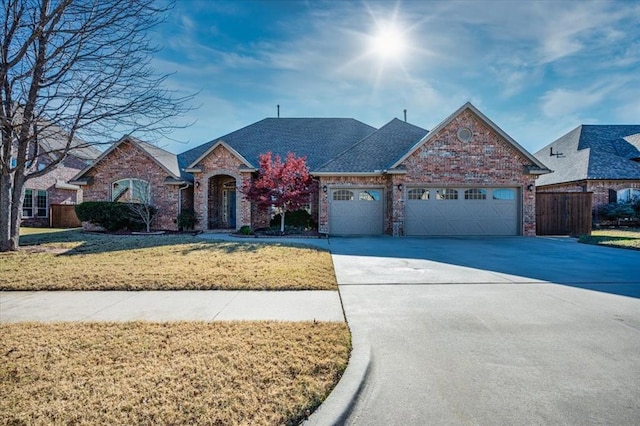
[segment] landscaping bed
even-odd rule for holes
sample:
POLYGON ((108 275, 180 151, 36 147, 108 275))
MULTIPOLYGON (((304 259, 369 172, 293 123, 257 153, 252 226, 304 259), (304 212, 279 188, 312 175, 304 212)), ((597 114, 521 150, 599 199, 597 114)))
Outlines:
POLYGON ((348 327, 343 323, 284 323, 280 322, 136 323, 69 323, 0 325, 0 355, 3 359, 0 367, 0 424, 48 425, 53 424, 91 424, 95 425, 130 424, 146 425, 167 424, 209 424, 296 425, 326 398, 345 370, 351 348, 348 327))
POLYGON ((146 235, 117 235, 85 232, 78 230, 59 230, 23 228, 19 252, 0 253, 0 290, 254 290, 336 290, 337 286, 330 252, 317 248, 277 243, 266 244, 248 240, 237 242, 207 241, 188 234, 146 235))
POLYGON ((634 249, 640 249, 640 228, 618 228, 616 229, 600 229, 592 231, 591 235, 584 235, 579 237, 579 242, 589 244, 600 245, 623 248, 634 249))

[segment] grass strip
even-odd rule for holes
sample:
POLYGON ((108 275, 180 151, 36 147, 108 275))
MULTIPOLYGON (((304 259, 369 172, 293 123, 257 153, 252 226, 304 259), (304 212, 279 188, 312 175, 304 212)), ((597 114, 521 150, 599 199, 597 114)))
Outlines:
POLYGON ((159 424, 260 425, 297 424, 323 401, 338 381, 347 365, 350 349, 350 335, 345 323, 218 322, 214 323, 60 323, 44 324, 24 323, 0 325, 0 395, 0 424, 58 425, 79 424, 103 425, 124 424, 155 425, 159 424))
POLYGON ((596 245, 601 245, 621 248, 634 249, 640 249, 640 229, 634 228, 630 228, 628 229, 621 229, 593 230, 591 235, 586 235, 580 236, 578 241, 582 243, 596 245))
MULTIPOLYGON (((21 239, 22 249, 16 252, 0 253, 0 290, 267 290, 336 290, 337 286, 330 253, 325 250, 304 246, 255 242, 234 242, 208 241, 189 235, 167 235, 141 236, 86 233, 78 230, 64 231, 25 234, 21 239)), ((34 232, 26 227, 25 233, 34 232)))

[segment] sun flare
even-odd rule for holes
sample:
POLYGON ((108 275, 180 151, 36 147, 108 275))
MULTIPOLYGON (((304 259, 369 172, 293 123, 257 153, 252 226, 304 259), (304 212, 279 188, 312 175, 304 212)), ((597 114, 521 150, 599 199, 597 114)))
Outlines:
POLYGON ((384 61, 400 61, 403 57, 407 49, 407 41, 403 33, 395 27, 391 25, 380 26, 375 35, 372 36, 371 43, 371 52, 384 61))

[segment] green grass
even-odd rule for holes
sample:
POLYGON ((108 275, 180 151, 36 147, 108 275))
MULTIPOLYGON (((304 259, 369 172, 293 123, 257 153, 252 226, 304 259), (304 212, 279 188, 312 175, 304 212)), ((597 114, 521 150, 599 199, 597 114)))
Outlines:
POLYGON ((17 252, 0 253, 0 290, 254 290, 336 290, 337 286, 330 253, 325 250, 303 246, 255 242, 231 242, 211 241, 184 234, 142 236, 89 233, 78 230, 58 230, 24 228, 20 239, 21 249, 17 252))
POLYGON ((0 325, 0 396, 0 425, 173 425, 202 424, 215 425, 297 425, 326 398, 345 370, 351 348, 349 331, 345 323, 284 323, 280 322, 152 323, 65 323, 43 324, 25 323, 0 325))
POLYGON ((633 249, 640 249, 640 229, 636 228, 631 228, 627 229, 611 229, 593 230, 590 236, 584 235, 579 238, 579 242, 588 244, 609 246, 614 247, 633 249))

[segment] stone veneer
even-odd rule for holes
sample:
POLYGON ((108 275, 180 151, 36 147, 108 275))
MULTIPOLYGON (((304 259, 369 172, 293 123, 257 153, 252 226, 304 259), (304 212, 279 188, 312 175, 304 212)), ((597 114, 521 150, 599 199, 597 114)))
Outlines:
POLYGON ((85 177, 90 178, 90 183, 83 186, 83 196, 85 201, 111 201, 111 187, 113 182, 123 179, 132 178, 141 179, 150 182, 152 204, 158 208, 159 212, 152 224, 153 229, 177 230, 176 220, 179 213, 179 201, 182 196, 183 206, 188 206, 190 201, 190 189, 184 189, 180 195, 180 188, 185 187, 178 185, 167 185, 165 181, 169 174, 144 151, 129 141, 124 141, 92 168, 85 177))

